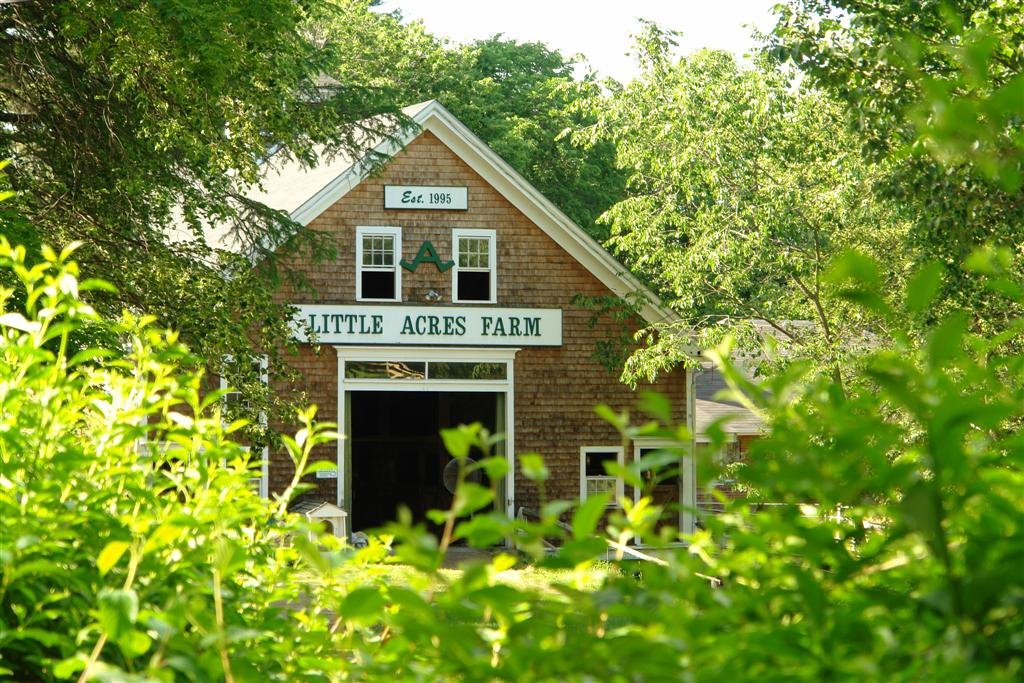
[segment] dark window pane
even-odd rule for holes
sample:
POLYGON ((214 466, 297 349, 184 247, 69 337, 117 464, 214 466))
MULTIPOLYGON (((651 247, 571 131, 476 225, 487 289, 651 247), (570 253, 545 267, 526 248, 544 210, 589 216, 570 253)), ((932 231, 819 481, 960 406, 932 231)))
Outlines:
POLYGON ((461 301, 490 301, 490 284, 491 272, 459 272, 457 278, 457 298, 461 301))
POLYGON ((679 474, 679 459, 682 455, 681 450, 677 448, 665 447, 640 447, 639 452, 639 459, 649 458, 660 461, 667 460, 661 464, 644 470, 642 476, 646 483, 672 483, 679 474))
POLYGON ((251 403, 243 396, 242 392, 233 391, 224 395, 223 400, 225 409, 229 414, 234 415, 251 411, 251 403))
POLYGON ((361 273, 362 290, 361 292, 362 298, 371 299, 395 299, 395 275, 393 271, 384 272, 370 271, 365 271, 361 273))
POLYGON ((425 379, 426 364, 421 362, 373 361, 347 361, 345 365, 345 377, 353 379, 425 379))
POLYGON ((429 368, 430 379, 490 380, 503 380, 507 378, 507 365, 503 363, 442 362, 431 362, 429 368))
POLYGON ((605 463, 616 463, 618 459, 617 453, 613 451, 589 451, 585 453, 586 473, 587 477, 597 476, 601 477, 608 476, 607 472, 605 468, 605 463))

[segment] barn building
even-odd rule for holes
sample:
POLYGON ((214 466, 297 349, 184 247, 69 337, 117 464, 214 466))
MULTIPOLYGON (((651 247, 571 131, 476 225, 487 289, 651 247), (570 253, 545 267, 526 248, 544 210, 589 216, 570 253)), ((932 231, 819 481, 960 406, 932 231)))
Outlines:
MULTIPOLYGON (((451 500, 445 481, 449 458, 437 434, 441 428, 478 421, 506 438, 498 447, 511 466, 500 488, 500 507, 509 515, 540 506, 539 490, 520 474, 515 454, 540 453, 550 472, 546 497, 576 499, 598 490, 637 495, 603 468, 608 460, 625 463, 659 442, 624 443, 617 431, 594 413, 594 405, 604 403, 616 410, 635 409, 636 395, 596 358, 597 343, 623 331, 608 319, 595 323, 593 311, 572 304, 574 297, 626 296, 641 292, 647 299, 631 329, 671 317, 627 270, 435 100, 405 110, 419 127, 375 147, 388 160, 369 176, 364 163, 347 159, 326 160, 313 169, 268 161, 264 189, 251 197, 289 213, 297 222, 333 236, 340 249, 335 262, 310 264, 297 259, 289 265, 302 271, 317 295, 282 288, 280 300, 298 306, 296 336, 302 343, 294 363, 320 419, 336 421, 346 437, 314 454, 334 466, 318 473, 311 499, 329 502, 348 512, 350 530, 371 528, 394 518, 397 506, 406 505, 419 520, 429 508, 446 507, 451 500)), ((678 503, 680 528, 692 530, 696 489, 692 459, 684 456, 681 477, 660 487, 659 501, 678 503)), ((677 423, 693 424, 690 374, 681 368, 663 377, 654 388, 670 398, 677 423)), ((288 457, 271 452, 263 469, 262 492, 283 490, 293 473, 288 457)))

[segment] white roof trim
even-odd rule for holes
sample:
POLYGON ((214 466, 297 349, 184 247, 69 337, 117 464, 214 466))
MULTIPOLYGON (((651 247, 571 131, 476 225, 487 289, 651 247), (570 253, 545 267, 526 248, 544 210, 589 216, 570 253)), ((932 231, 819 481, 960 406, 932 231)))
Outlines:
MULTIPOLYGON (((628 270, 606 251, 435 99, 409 109, 413 121, 423 130, 430 131, 520 211, 615 294, 623 297, 635 292, 642 292, 651 302, 641 307, 641 316, 650 323, 678 320, 674 313, 662 307, 659 299, 636 279, 628 270)), ((306 226, 363 181, 370 166, 365 160, 355 163, 314 194, 291 213, 292 220, 306 226)), ((375 146, 372 152, 392 157, 419 136, 420 131, 409 130, 375 146)))

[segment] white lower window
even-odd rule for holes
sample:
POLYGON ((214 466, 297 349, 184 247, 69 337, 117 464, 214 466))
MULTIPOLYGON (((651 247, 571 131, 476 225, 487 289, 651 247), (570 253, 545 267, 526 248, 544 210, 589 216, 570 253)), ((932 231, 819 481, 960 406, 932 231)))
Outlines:
POLYGON ((376 227, 362 226, 356 228, 356 300, 361 301, 401 301, 401 271, 399 267, 399 261, 401 257, 401 229, 397 227, 376 227))
MULTIPOLYGON (((226 416, 237 417, 240 411, 243 415, 251 412, 251 407, 241 391, 234 390, 226 392, 222 398, 222 409, 226 416)), ((269 449, 265 445, 262 449, 262 460, 260 476, 251 478, 249 482, 254 491, 264 498, 269 498, 269 471, 268 467, 269 449)), ((269 383, 268 364, 268 359, 266 355, 261 355, 255 358, 253 370, 257 371, 258 364, 259 379, 261 384, 265 386, 269 383)), ((261 410, 257 416, 258 424, 265 430, 267 426, 267 414, 261 410)), ((230 388, 226 379, 222 375, 219 379, 219 388, 226 391, 230 388)), ((231 356, 225 356, 225 363, 235 362, 231 356)), ((244 446, 245 451, 250 451, 250 446, 244 446)))
POLYGON ((453 272, 453 302, 458 303, 496 303, 496 257, 495 250, 496 234, 494 230, 454 229, 452 236, 455 265, 453 272))
POLYGON ((610 505, 616 505, 618 500, 624 493, 624 483, 622 478, 609 472, 609 465, 623 466, 624 451, 621 446, 588 446, 580 448, 581 486, 580 497, 584 500, 593 495, 606 492, 611 494, 610 505))

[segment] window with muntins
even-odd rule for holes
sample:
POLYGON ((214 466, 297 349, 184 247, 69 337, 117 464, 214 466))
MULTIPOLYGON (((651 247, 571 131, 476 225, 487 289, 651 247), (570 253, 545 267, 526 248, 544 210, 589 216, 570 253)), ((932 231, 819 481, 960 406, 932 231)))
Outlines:
POLYGON ((401 228, 383 227, 357 227, 356 259, 356 299, 360 301, 401 301, 401 273, 398 264, 401 252, 401 228))
POLYGON ((453 233, 453 246, 455 265, 453 272, 453 301, 457 303, 496 303, 496 273, 495 232, 491 230, 471 230, 455 229, 453 233))
MULTIPOLYGON (((222 408, 226 417, 246 417, 252 410, 250 402, 245 398, 243 393, 237 390, 226 391, 230 388, 227 381, 222 375, 219 379, 219 388, 226 392, 222 398, 222 408)), ((249 478, 249 483, 253 490, 264 498, 269 498, 267 462, 269 455, 269 450, 265 445, 262 449, 262 457, 261 476, 249 478)), ((253 360, 252 371, 258 371, 260 383, 265 386, 269 383, 268 364, 268 356, 260 355, 253 360)), ((261 410, 257 416, 259 426, 265 429, 267 425, 267 413, 261 410)), ((234 358, 229 355, 224 357, 225 363, 234 363, 234 358)), ((242 446, 245 451, 251 451, 250 446, 242 446)))
POLYGON ((619 447, 606 447, 596 446, 581 448, 580 462, 581 472, 581 499, 585 500, 590 496, 606 492, 612 494, 608 505, 615 505, 624 492, 624 483, 622 478, 609 473, 608 466, 614 464, 623 465, 623 449, 619 447))

